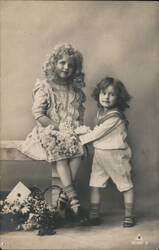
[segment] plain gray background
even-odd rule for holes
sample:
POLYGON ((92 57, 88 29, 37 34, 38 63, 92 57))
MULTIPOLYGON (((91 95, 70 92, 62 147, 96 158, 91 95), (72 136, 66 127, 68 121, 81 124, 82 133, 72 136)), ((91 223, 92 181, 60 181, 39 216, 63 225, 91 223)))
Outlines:
MULTIPOLYGON (((90 96, 96 83, 107 75, 119 78, 127 87, 132 96, 131 107, 126 113, 130 122, 129 131, 129 141, 133 150, 133 177, 135 185, 136 201, 136 210, 156 212, 158 201, 158 156, 159 140, 158 131, 159 107, 158 103, 159 93, 159 72, 158 68, 159 56, 159 10, 157 1, 147 2, 135 2, 77 1, 1 1, 1 125, 1 140, 23 140, 32 129, 35 124, 31 113, 32 99, 31 92, 36 80, 41 74, 41 67, 47 55, 57 42, 70 42, 82 52, 84 59, 84 71, 86 75, 86 85, 85 92, 87 96, 85 121, 86 125, 91 125, 96 111, 96 106, 94 101, 90 96)), ((9 190, 20 180, 27 185, 37 185, 43 189, 49 185, 51 169, 36 161, 31 165, 18 162, 2 162, 2 189, 9 190)), ((89 194, 88 182, 91 160, 84 159, 78 174, 78 184, 81 200, 87 203, 89 194)), ((118 208, 121 200, 121 196, 110 182, 108 190, 103 192, 104 211, 110 209, 118 208)))

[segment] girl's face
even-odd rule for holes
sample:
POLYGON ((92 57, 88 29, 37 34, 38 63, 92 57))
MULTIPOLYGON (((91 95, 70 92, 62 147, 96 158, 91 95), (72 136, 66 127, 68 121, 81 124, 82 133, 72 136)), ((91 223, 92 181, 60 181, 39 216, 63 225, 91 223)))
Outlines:
POLYGON ((59 78, 61 78, 63 80, 67 80, 73 73, 75 69, 75 65, 74 58, 67 55, 64 55, 62 58, 57 61, 55 68, 55 72, 59 78))
POLYGON ((114 108, 117 102, 117 92, 114 87, 115 86, 109 85, 110 86, 106 87, 106 89, 100 91, 99 98, 99 103, 100 103, 102 107, 109 109, 113 108, 113 106, 114 108))

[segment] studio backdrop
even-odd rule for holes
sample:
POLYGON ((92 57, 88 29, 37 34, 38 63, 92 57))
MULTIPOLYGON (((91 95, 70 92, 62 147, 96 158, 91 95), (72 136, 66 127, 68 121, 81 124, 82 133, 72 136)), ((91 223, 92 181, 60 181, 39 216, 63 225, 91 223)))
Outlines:
MULTIPOLYGON (((96 112, 96 104, 91 97, 91 93, 96 83, 106 76, 117 77, 126 85, 132 97, 130 108, 126 113, 129 121, 129 139, 133 152, 133 177, 135 185, 136 208, 139 210, 143 208, 150 212, 155 206, 157 212, 158 194, 158 160, 159 138, 158 134, 159 106, 159 72, 158 67, 159 37, 158 6, 157 0, 153 2, 95 1, 2 1, 1 24, 1 140, 24 140, 26 136, 32 129, 35 123, 31 113, 32 101, 32 89, 37 78, 41 76, 41 68, 46 56, 53 48, 57 42, 68 42, 80 50, 84 58, 84 68, 86 84, 85 91, 87 97, 85 119, 85 124, 91 126, 96 112)), ((49 185, 51 171, 49 166, 44 166, 39 162, 34 162, 30 164, 15 162, 1 162, 2 177, 1 186, 3 190, 10 190, 20 179, 27 185, 36 185, 43 189, 49 185)), ((79 193, 83 202, 87 203, 89 195, 88 182, 91 164, 91 159, 83 159, 77 178, 79 193)), ((120 194, 114 189, 114 185, 110 182, 108 189, 102 192, 105 201, 103 209, 105 212, 109 208, 114 209, 121 198, 120 194), (120 199, 113 199, 114 195, 120 199)))

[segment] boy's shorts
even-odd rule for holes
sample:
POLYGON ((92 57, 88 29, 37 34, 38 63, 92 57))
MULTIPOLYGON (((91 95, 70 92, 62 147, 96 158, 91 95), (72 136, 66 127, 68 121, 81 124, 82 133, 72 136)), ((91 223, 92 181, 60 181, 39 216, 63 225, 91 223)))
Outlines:
POLYGON ((131 150, 130 148, 124 149, 105 150, 97 149, 95 147, 91 176, 89 185, 92 187, 96 187, 103 188, 107 186, 108 179, 111 178, 112 180, 116 185, 118 190, 121 192, 129 190, 133 187, 133 183, 132 183, 130 171, 131 171, 130 159, 131 157, 131 150))

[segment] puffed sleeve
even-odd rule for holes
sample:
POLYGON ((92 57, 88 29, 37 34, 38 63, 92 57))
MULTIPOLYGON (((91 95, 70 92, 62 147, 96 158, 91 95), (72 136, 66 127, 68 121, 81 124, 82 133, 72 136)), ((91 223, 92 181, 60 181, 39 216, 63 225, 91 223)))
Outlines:
POLYGON ((83 144, 84 144, 95 141, 96 140, 101 138, 102 137, 107 135, 108 134, 118 126, 120 125, 122 121, 121 120, 120 118, 113 116, 115 117, 111 117, 104 122, 100 125, 95 127, 92 131, 84 135, 82 135, 79 137, 82 143, 83 144))
POLYGON ((36 120, 42 116, 46 115, 46 113, 48 109, 50 104, 49 101, 49 94, 47 89, 44 83, 39 80, 37 80, 37 81, 34 88, 32 93, 33 97, 33 101, 32 112, 33 115, 36 120))

